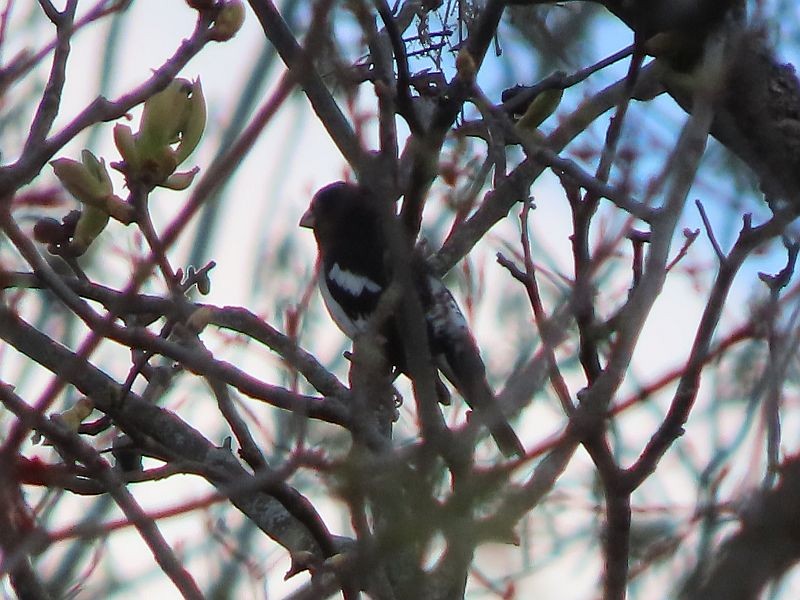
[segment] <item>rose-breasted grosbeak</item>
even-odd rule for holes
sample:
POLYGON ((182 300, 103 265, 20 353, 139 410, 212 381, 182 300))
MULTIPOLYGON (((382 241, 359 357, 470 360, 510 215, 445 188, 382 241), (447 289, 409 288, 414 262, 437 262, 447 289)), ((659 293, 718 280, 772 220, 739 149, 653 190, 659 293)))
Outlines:
MULTIPOLYGON (((301 219, 300 226, 313 229, 320 257, 319 287, 330 315, 341 330, 352 339, 365 330, 370 316, 376 309, 384 290, 390 285, 392 278, 378 202, 364 187, 337 181, 321 189, 314 196, 310 206, 301 219)), ((501 451, 507 456, 526 454, 524 448, 497 405, 485 375, 485 367, 465 319, 452 295, 439 278, 430 273, 423 260, 415 258, 412 265, 414 282, 425 316, 431 353, 438 368, 460 393, 492 435, 501 451)), ((402 336, 398 330, 396 318, 390 317, 384 323, 379 333, 384 340, 387 360, 401 372, 405 372, 405 356, 402 336)))

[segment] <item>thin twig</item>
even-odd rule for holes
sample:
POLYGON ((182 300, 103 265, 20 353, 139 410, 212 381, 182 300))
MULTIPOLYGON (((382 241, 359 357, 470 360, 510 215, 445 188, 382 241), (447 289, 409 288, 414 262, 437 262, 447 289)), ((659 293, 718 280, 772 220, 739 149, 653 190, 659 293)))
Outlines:
MULTIPOLYGON (((58 44, 59 40, 55 39, 33 54, 19 53, 12 62, 4 68, 0 68, 0 94, 16 80, 22 77, 32 69, 48 55, 58 44)), ((88 25, 108 15, 123 9, 132 0, 100 0, 73 24, 71 34, 73 35, 88 25)), ((4 39, 12 2, 7 2, 7 8, 2 15, 4 20, 0 25, 0 42, 4 39)))
POLYGON ((386 0, 373 0, 379 15, 388 35, 394 54, 397 67, 397 87, 396 91, 398 111, 406 121, 412 134, 421 133, 421 124, 418 118, 411 95, 411 77, 409 71, 406 47, 396 20, 393 16, 386 0))
MULTIPOLYGON (((296 369, 322 394, 332 397, 346 397, 348 390, 337 378, 328 371, 309 353, 299 346, 290 336, 284 335, 247 309, 239 307, 221 307, 205 304, 190 304, 189 313, 200 311, 206 323, 243 334, 276 352, 287 364, 296 369)), ((140 294, 131 296, 121 291, 68 278, 63 282, 78 295, 101 304, 109 311, 121 317, 146 314, 148 318, 169 317, 179 311, 173 299, 140 294)), ((32 273, 6 273, 2 284, 7 288, 41 288, 44 284, 32 273)), ((159 335, 163 338, 166 331, 162 331, 159 335)))
POLYGON ((63 89, 66 79, 66 66, 70 51, 70 41, 72 34, 72 27, 78 0, 69 0, 63 12, 59 12, 48 0, 39 0, 44 11, 57 28, 57 42, 50 74, 32 122, 23 150, 23 154, 30 152, 31 148, 42 144, 46 137, 58 113, 63 89))
POLYGON ((700 231, 699 229, 692 230, 687 228, 683 230, 684 238, 684 242, 673 260, 668 263, 665 270, 669 272, 687 255, 689 250, 699 235, 700 231))
POLYGON ((593 64, 570 75, 560 72, 553 73, 532 86, 525 88, 512 88, 515 92, 512 97, 500 104, 500 109, 508 114, 520 113, 537 96, 545 91, 553 89, 566 89, 583 81, 593 74, 631 55, 633 51, 634 45, 629 46, 593 64))
POLYGON ((499 253, 497 257, 498 262, 507 268, 525 286, 534 316, 535 323, 540 333, 543 346, 546 351, 549 368, 550 380, 566 416, 573 415, 575 408, 568 387, 560 371, 555 354, 557 341, 551 329, 552 324, 547 316, 543 306, 536 277, 536 272, 531 253, 531 247, 528 229, 528 216, 531 205, 529 201, 524 203, 520 216, 521 230, 521 241, 525 271, 521 272, 508 260, 499 253))
MULTIPOLYGON (((188 202, 164 232, 161 239, 162 247, 164 251, 172 245, 201 205, 203 200, 219 186, 239 163, 241 156, 252 147, 255 140, 283 103, 294 85, 292 77, 287 74, 282 79, 276 92, 256 115, 253 121, 225 155, 211 167, 197 184, 188 202)), ((10 214, 0 211, 0 225, 37 274, 64 303, 89 325, 91 332, 84 341, 79 352, 80 356, 87 358, 101 341, 107 330, 118 317, 111 310, 103 317, 94 312, 89 305, 72 292, 64 282, 42 258, 33 244, 17 226, 10 214)), ((123 293, 131 296, 135 294, 159 257, 151 252, 149 257, 138 265, 133 278, 123 293)), ((65 380, 56 378, 41 397, 38 406, 40 412, 45 412, 64 385, 65 380)), ((25 434, 25 427, 18 422, 9 437, 17 445, 21 443, 25 434)), ((114 325, 119 333, 125 331, 114 325)))
MULTIPOLYGON (((50 0, 38 0, 41 8, 50 21, 55 25, 59 25, 59 23, 62 19, 62 13, 56 9, 50 0)), ((74 6, 73 7, 73 14, 74 12, 74 6)))
POLYGON ((760 226, 752 227, 747 219, 731 252, 720 265, 718 273, 696 331, 690 354, 665 418, 644 448, 635 462, 625 472, 626 486, 633 491, 655 470, 658 463, 668 449, 683 433, 683 427, 695 400, 703 367, 707 362, 712 338, 726 301, 733 279, 746 258, 762 243, 780 233, 786 225, 786 217, 777 216, 760 226))
POLYGON ((260 23, 266 36, 275 47, 285 64, 308 97, 313 109, 333 141, 347 161, 358 174, 362 173, 369 161, 368 156, 362 148, 353 128, 328 90, 308 54, 298 43, 291 30, 271 0, 248 0, 260 23))
POLYGON ((150 78, 139 86, 114 101, 110 101, 101 96, 96 98, 60 131, 24 152, 15 163, 0 168, 0 202, 8 203, 17 189, 33 180, 49 159, 64 146, 89 126, 100 122, 113 120, 124 116, 128 111, 168 85, 182 68, 202 49, 209 40, 209 22, 202 12, 191 36, 183 41, 175 53, 162 66, 155 70, 150 78))
POLYGON ((695 204, 699 212, 705 228, 708 237, 714 251, 721 265, 727 259, 717 240, 704 206, 700 200, 696 198, 695 204))
POLYGON ((617 147, 621 134, 624 121, 630 102, 637 78, 641 70, 642 64, 645 57, 644 53, 639 53, 634 49, 626 78, 625 92, 620 99, 606 134, 606 139, 595 176, 602 181, 608 181, 611 169, 616 157, 617 147))
POLYGON ((247 424, 235 408, 228 386, 223 382, 214 378, 206 378, 217 400, 218 408, 230 427, 240 446, 240 455, 254 471, 267 468, 266 459, 254 439, 247 424))
POLYGON ((81 462, 98 477, 128 519, 132 522, 151 551, 156 561, 164 572, 173 582, 184 598, 202 599, 203 595, 191 575, 180 563, 169 545, 161 534, 155 521, 142 509, 119 476, 99 454, 76 434, 68 431, 49 420, 13 393, 10 386, 0 382, 0 398, 4 406, 13 413, 30 428, 34 427, 44 435, 63 452, 81 462))
POLYGON ((131 392, 124 404, 117 403, 120 386, 103 372, 20 319, 10 308, 0 305, 0 338, 45 368, 63 377, 68 370, 76 376, 71 382, 80 392, 94 400, 96 408, 113 416, 115 423, 127 431, 145 436, 153 444, 162 460, 180 460, 182 465, 198 464, 197 472, 230 498, 231 502, 265 532, 291 552, 302 551, 318 552, 319 546, 308 529, 308 522, 301 523, 279 506, 279 501, 254 490, 266 484, 253 482, 252 477, 228 451, 218 448, 170 411, 161 408, 131 392))

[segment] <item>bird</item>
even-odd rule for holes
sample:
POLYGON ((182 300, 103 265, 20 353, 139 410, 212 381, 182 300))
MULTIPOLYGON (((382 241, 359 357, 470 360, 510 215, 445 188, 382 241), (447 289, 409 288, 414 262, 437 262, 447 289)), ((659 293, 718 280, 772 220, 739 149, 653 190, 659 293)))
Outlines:
MULTIPOLYGON (((338 181, 327 185, 315 193, 308 208, 301 218, 299 225, 312 230, 316 241, 320 266, 318 280, 320 292, 331 318, 343 333, 352 340, 365 332, 383 294, 392 282, 391 262, 384 227, 385 220, 380 211, 380 198, 360 184, 338 181)), ((479 421, 486 426, 498 447, 506 457, 524 457, 525 450, 515 432, 502 413, 486 377, 486 368, 466 320, 451 292, 428 267, 424 259, 415 253, 411 263, 413 285, 418 294, 425 318, 430 353, 438 369, 466 401, 479 421)), ((387 361, 399 372, 407 374, 403 339, 395 316, 390 316, 380 324, 380 336, 387 361)))

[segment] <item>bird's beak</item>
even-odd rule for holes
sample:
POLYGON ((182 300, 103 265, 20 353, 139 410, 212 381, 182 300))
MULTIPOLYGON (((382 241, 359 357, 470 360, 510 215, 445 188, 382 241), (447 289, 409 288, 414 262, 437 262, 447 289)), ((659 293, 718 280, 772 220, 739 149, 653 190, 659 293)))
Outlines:
POLYGON ((300 220, 298 225, 304 228, 313 229, 315 225, 315 221, 314 216, 310 207, 303 215, 300 220))

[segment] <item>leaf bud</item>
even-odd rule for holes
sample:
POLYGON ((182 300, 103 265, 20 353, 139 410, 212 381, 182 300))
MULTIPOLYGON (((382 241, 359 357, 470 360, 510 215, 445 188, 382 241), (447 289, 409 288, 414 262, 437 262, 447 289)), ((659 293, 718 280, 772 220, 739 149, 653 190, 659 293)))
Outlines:
POLYGON ((242 26, 245 18, 245 11, 244 4, 239 0, 227 0, 221 8, 210 31, 210 38, 215 41, 226 41, 234 37, 242 26))

